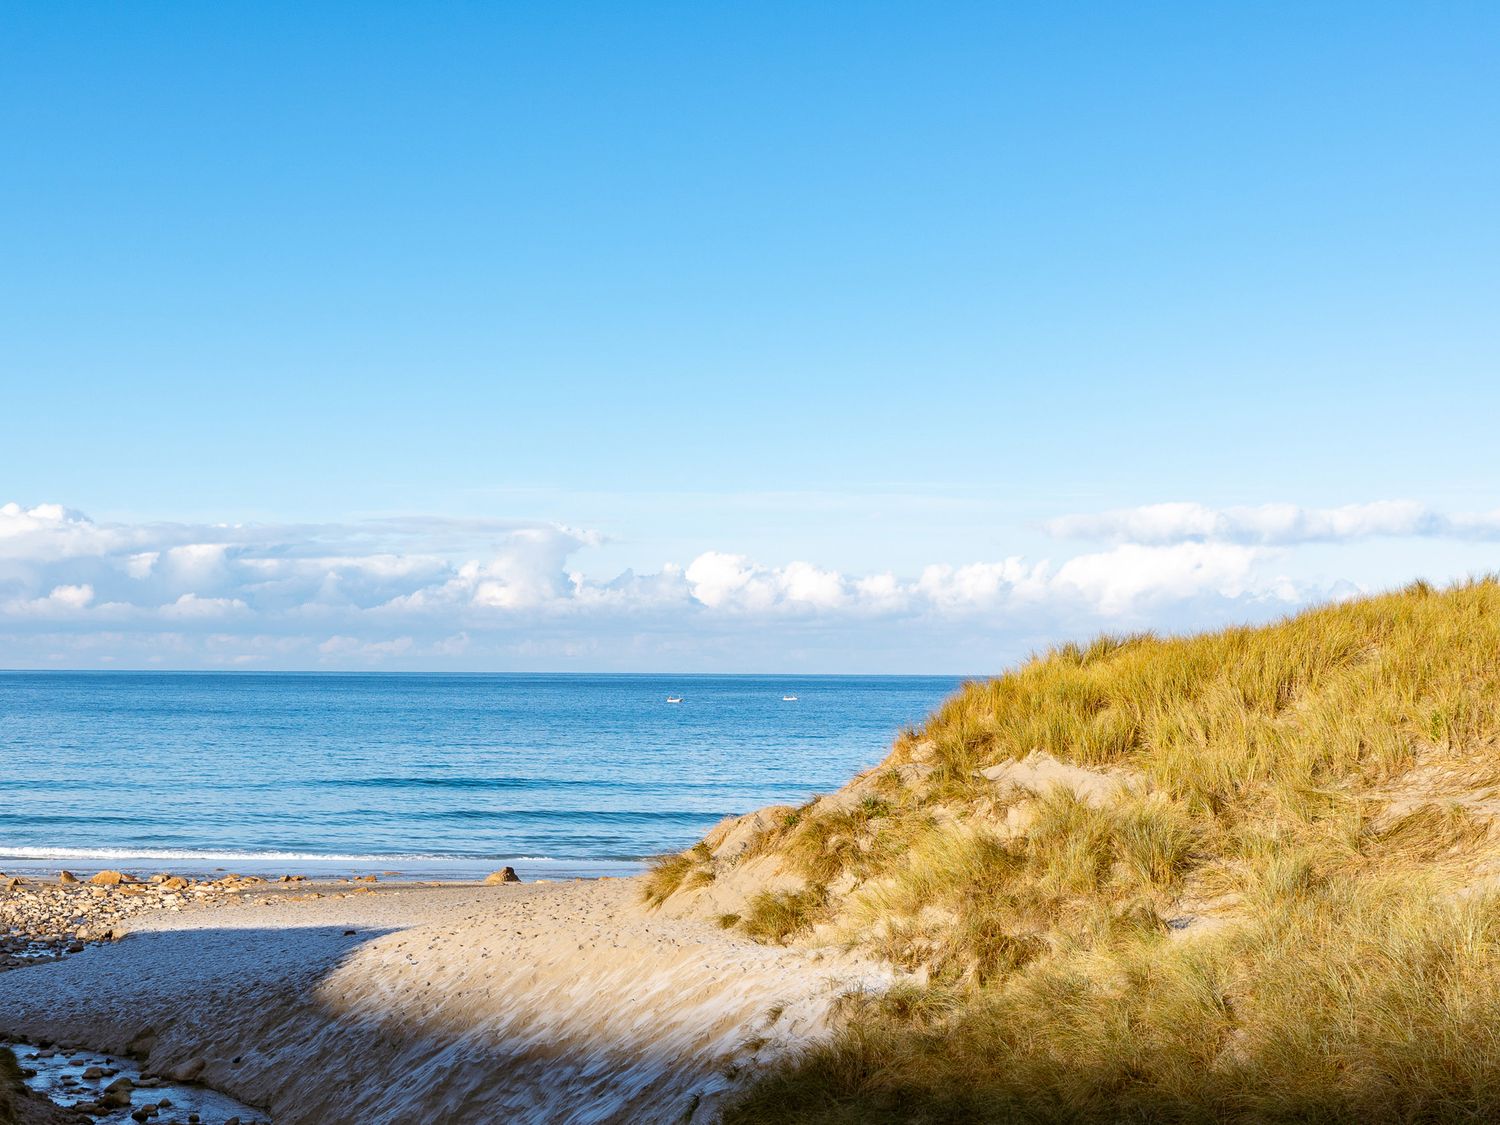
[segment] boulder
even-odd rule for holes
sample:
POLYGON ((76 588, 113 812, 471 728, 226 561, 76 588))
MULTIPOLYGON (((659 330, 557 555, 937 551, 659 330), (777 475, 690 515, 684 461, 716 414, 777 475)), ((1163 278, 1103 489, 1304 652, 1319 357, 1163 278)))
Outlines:
POLYGON ((194 1057, 177 1067, 170 1073, 170 1077, 180 1081, 194 1081, 199 1078, 206 1066, 206 1060, 201 1057, 194 1057))
POLYGON ((131 1094, 129 1088, 122 1088, 107 1091, 100 1094, 96 1100, 96 1104, 107 1109, 122 1109, 131 1106, 131 1094))
POLYGON ((61 870, 58 875, 58 880, 59 884, 71 884, 79 882, 77 877, 67 870, 61 870))
POLYGON ((130 881, 129 877, 121 872, 112 870, 102 870, 90 878, 89 883, 97 886, 114 887, 130 881))
POLYGON ((485 878, 484 883, 490 885, 521 882, 513 867, 507 866, 492 873, 485 878))

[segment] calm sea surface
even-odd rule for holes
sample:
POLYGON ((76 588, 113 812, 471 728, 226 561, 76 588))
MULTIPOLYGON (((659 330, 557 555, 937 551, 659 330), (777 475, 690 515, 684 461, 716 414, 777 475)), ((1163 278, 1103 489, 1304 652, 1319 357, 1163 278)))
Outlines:
POLYGON ((900 727, 917 722, 960 683, 953 678, 570 675, 403 675, 0 672, 0 871, 128 869, 326 874, 392 869, 414 877, 469 877, 511 862, 525 878, 636 871, 642 857, 686 846, 723 816, 831 790, 881 758, 900 727))

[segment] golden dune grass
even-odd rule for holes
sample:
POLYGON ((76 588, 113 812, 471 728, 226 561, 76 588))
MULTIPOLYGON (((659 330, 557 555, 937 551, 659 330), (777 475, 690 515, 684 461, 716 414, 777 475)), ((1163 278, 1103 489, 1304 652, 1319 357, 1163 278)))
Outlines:
MULTIPOLYGON (((1141 636, 1059 647, 990 682, 969 684, 899 742, 875 779, 880 798, 816 803, 757 843, 803 875, 803 889, 758 896, 736 925, 765 941, 842 939, 914 972, 913 982, 884 996, 851 999, 845 1030, 830 1043, 759 1080, 727 1121, 1476 1121, 1500 1118, 1500 900, 1488 890, 1500 860, 1500 585, 1487 578, 1440 591, 1420 583, 1394 594, 1319 608, 1273 625, 1180 638, 1141 636), (980 775, 1000 763, 1050 760, 1099 772, 1116 785, 1107 798, 1060 784, 1027 791, 980 775)), ((700 851, 691 863, 712 875, 713 857, 700 851)))

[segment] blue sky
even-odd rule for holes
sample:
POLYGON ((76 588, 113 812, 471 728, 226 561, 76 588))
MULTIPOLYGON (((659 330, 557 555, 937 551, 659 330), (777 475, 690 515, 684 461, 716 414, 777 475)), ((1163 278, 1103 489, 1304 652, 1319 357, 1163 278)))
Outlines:
POLYGON ((74 9, 0 2, 0 505, 0 666, 631 668, 984 672, 1057 637, 1116 628, 1186 628, 1276 615, 1313 599, 1497 566, 1495 418, 1500 417, 1499 8, 1483 4, 1149 5, 160 5, 74 9), (1058 533, 1057 518, 1145 508, 1176 526, 1155 540, 1123 516, 1058 533), (1278 515, 1202 515, 1291 504, 1317 533, 1290 536, 1278 515))

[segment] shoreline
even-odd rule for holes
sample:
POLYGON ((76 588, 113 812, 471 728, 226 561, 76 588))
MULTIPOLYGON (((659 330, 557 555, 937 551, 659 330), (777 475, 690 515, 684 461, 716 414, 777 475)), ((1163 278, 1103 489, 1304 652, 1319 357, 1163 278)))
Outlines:
POLYGON ((645 910, 637 878, 502 884, 389 882, 236 882, 160 908, 121 906, 166 895, 49 887, 0 893, 0 909, 20 892, 39 898, 106 904, 89 915, 99 928, 118 907, 108 941, 89 930, 43 960, 0 975, 0 1033, 32 1042, 42 1038, 133 1058, 167 1079, 193 1079, 264 1110, 280 1125, 352 1118, 372 1122, 427 1118, 448 1121, 707 1122, 745 1075, 825 1034, 838 996, 851 989, 883 987, 890 971, 831 951, 763 946, 705 923, 660 917, 645 910))
POLYGON ((231 874, 259 876, 273 881, 287 874, 315 881, 334 881, 373 874, 385 881, 460 883, 480 881, 493 871, 507 866, 516 869, 524 881, 631 877, 646 871, 650 857, 625 859, 534 856, 459 857, 380 855, 345 856, 290 852, 256 852, 189 853, 170 851, 114 849, 48 849, 45 854, 18 854, 0 849, 0 883, 13 876, 40 883, 54 882, 63 870, 85 878, 102 871, 119 870, 144 881, 157 872, 196 880, 213 880, 231 874))

